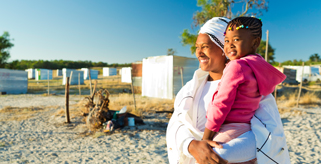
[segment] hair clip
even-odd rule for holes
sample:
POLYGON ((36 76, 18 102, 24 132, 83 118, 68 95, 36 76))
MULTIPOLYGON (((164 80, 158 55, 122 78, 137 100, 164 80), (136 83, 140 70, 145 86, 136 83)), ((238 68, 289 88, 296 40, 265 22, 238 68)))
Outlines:
POLYGON ((257 18, 261 21, 263 20, 261 18, 257 18))
POLYGON ((244 28, 244 25, 239 25, 241 26, 236 27, 236 31, 237 30, 241 28, 244 28))
POLYGON ((224 37, 226 34, 226 32, 224 32, 224 37))
POLYGON ((252 15, 251 17, 254 18, 256 17, 252 15))
POLYGON ((228 29, 230 32, 231 28, 231 27, 229 27, 228 29))
POLYGON ((248 26, 245 27, 248 28, 248 26))

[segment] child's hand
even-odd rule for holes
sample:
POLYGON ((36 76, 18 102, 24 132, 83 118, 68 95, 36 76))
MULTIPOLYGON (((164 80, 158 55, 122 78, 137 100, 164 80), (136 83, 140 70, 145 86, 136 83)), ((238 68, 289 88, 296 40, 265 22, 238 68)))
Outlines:
POLYGON ((206 140, 209 145, 214 148, 218 148, 222 149, 223 147, 223 146, 215 141, 210 140, 206 140))

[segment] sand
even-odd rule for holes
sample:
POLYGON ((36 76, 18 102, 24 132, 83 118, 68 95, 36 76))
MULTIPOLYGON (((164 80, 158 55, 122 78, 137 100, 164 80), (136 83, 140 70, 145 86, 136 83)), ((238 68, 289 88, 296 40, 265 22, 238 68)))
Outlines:
MULTIPOLYGON (((141 125, 134 128, 126 127, 111 134, 99 133, 90 135, 86 135, 85 125, 78 116, 71 119, 72 124, 65 124, 65 117, 61 116, 54 116, 55 112, 63 107, 65 103, 63 96, 22 95, 4 95, 0 97, 0 110, 6 106, 19 107, 38 107, 44 109, 38 111, 29 119, 18 121, 0 121, 0 159, 0 163, 118 163, 168 163, 165 138, 168 119, 165 114, 148 113, 144 114, 144 121, 147 125, 141 125)), ((287 114, 282 115, 286 137, 291 159, 291 163, 321 163, 321 143, 320 139, 321 133, 321 108, 300 109, 305 111, 303 115, 295 116, 287 114)), ((70 105, 75 104, 80 99, 76 96, 71 96, 70 105)), ((0 113, 0 120, 8 118, 9 114, 0 113)))

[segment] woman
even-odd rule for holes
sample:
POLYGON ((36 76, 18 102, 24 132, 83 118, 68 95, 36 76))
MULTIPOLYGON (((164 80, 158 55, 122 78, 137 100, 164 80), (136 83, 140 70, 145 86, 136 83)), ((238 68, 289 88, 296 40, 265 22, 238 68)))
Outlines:
MULTIPOLYGON (((227 18, 217 17, 206 22, 200 31, 196 43, 196 56, 199 60, 200 64, 200 69, 196 70, 192 80, 187 83, 180 91, 176 97, 174 105, 175 110, 169 123, 166 137, 168 150, 168 154, 170 163, 195 163, 195 160, 200 163, 227 163, 226 158, 231 162, 254 162, 256 155, 259 161, 267 157, 262 157, 257 155, 255 142, 247 142, 251 140, 259 140, 255 137, 260 135, 260 130, 261 126, 255 126, 253 131, 258 132, 255 135, 251 132, 243 134, 236 139, 232 140, 226 144, 220 145, 213 141, 201 141, 206 121, 206 110, 209 103, 212 99, 213 94, 222 76, 226 61, 226 58, 223 52, 224 32, 229 21, 227 18), (212 150, 211 146, 216 148, 212 150), (229 148, 233 148, 231 151, 229 148)), ((261 99, 260 107, 273 109, 273 113, 277 112, 277 108, 273 97, 270 95, 261 99)), ((277 130, 269 129, 269 131, 275 132, 282 137, 278 144, 283 146, 281 150, 286 150, 284 154, 286 161, 288 154, 282 126, 279 120, 276 127, 282 128, 277 130)), ((265 135, 266 131, 264 130, 261 136, 265 135)), ((257 145, 262 144, 260 139, 257 145)), ((259 150, 265 147, 261 146, 259 150)), ((258 122, 254 119, 254 123, 258 122)), ((289 161, 284 162, 288 163, 289 161)))

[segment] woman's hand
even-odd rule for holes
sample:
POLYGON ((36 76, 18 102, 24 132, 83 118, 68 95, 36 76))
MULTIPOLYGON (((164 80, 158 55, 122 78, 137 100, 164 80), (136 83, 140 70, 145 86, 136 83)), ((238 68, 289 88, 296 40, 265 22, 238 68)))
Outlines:
POLYGON ((227 164, 227 161, 222 158, 213 151, 212 147, 221 148, 223 146, 214 141, 206 140, 199 141, 197 140, 193 140, 190 144, 188 148, 188 150, 190 153, 196 160, 199 164, 227 164))

